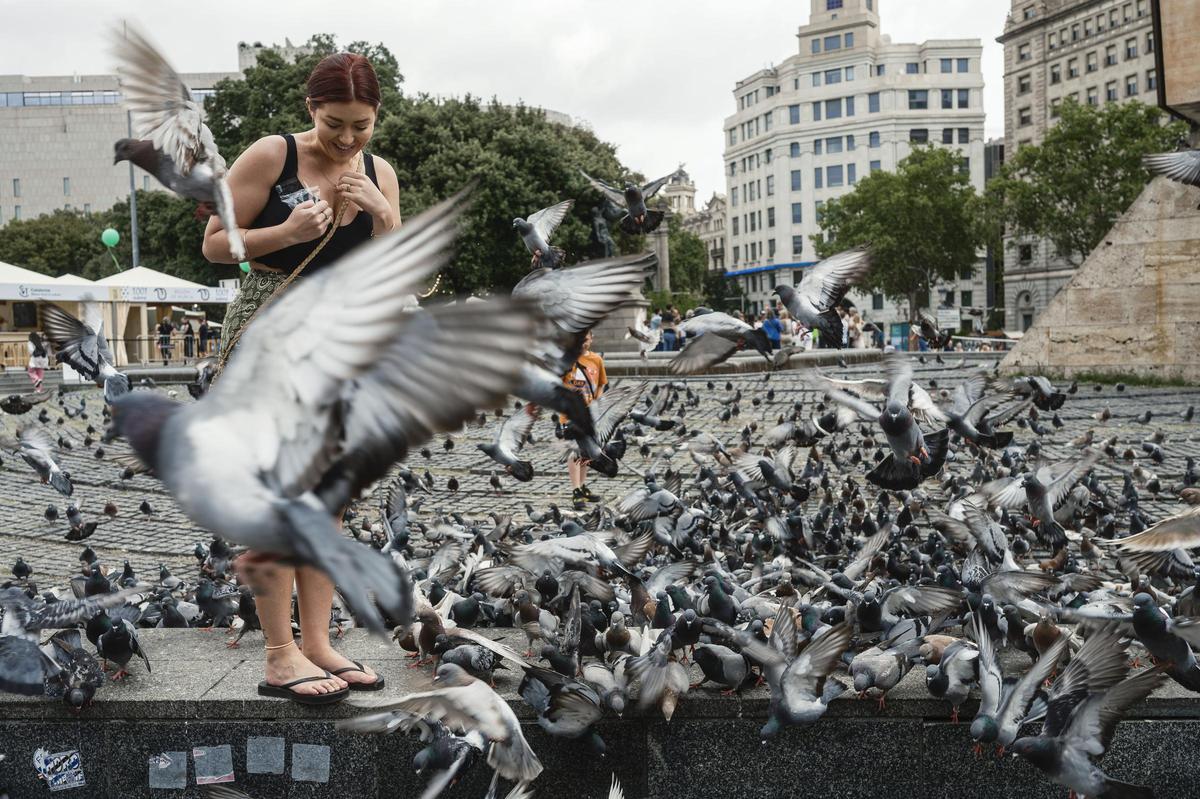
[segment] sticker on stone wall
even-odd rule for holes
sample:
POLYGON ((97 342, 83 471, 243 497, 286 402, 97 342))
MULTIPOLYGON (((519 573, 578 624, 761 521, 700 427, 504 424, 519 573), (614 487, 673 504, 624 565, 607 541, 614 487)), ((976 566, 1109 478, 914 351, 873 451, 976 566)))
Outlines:
POLYGON ((187 785, 187 754, 184 750, 175 752, 166 752, 152 756, 148 760, 148 786, 153 789, 185 789, 187 785))
POLYGON ((252 736, 247 738, 246 751, 246 769, 248 774, 283 774, 285 762, 285 742, 283 737, 258 737, 252 736))
POLYGON ((292 780, 326 783, 329 781, 330 763, 330 747, 322 745, 293 744, 292 755, 292 780))
POLYGON ((34 752, 33 762, 40 779, 45 780, 50 791, 59 791, 86 786, 80 755, 77 749, 51 754, 47 750, 39 748, 34 752))
POLYGON ((196 784, 201 785, 234 782, 232 751, 230 744, 210 747, 196 747, 192 749, 196 778, 196 784))

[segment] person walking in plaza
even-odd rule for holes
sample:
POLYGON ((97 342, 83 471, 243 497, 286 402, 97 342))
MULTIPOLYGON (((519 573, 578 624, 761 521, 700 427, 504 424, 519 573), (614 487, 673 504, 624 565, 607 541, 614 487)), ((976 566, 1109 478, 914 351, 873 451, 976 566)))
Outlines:
POLYGON ((184 356, 185 360, 191 360, 194 356, 195 333, 190 320, 184 319, 182 324, 184 345, 184 356))
POLYGON ((171 338, 175 328, 169 316, 162 318, 157 327, 158 341, 161 359, 164 367, 168 365, 168 362, 172 352, 172 343, 171 338))
POLYGON ((770 342, 770 349, 774 351, 780 349, 783 326, 773 309, 767 309, 761 327, 770 342))
POLYGON ((673 305, 662 311, 662 349, 669 352, 677 350, 677 327, 680 321, 679 315, 673 305))
MULTIPOLYGON (((251 269, 225 315, 219 344, 222 355, 235 357, 237 337, 256 311, 285 289, 291 277, 302 281, 374 236, 389 233, 401 224, 398 181, 392 165, 364 151, 374 131, 381 100, 378 78, 367 57, 339 52, 320 61, 308 78, 305 105, 313 126, 301 132, 267 136, 252 143, 232 165, 227 177, 251 269)), ((259 694, 288 698, 303 704, 321 704, 342 699, 349 690, 378 690, 385 682, 368 666, 348 659, 331 646, 328 629, 335 584, 323 572, 307 566, 294 568, 276 563, 270 572, 256 581, 256 603, 267 645, 265 680, 259 684, 259 694), (297 593, 302 647, 294 642, 291 621, 293 585, 297 593)), ((210 262, 235 264, 228 238, 217 216, 211 217, 205 235, 203 253, 210 262)), ((257 553, 247 553, 237 564, 244 569, 255 560, 257 553)))
MULTIPOLYGON (((589 404, 601 396, 607 385, 607 378, 603 358, 598 354, 591 351, 593 339, 590 329, 585 335, 580 356, 571 369, 563 378, 563 383, 583 395, 585 403, 589 404)), ((575 510, 585 510, 588 502, 600 502, 602 497, 593 493, 586 483, 588 461, 571 454, 568 458, 568 473, 572 489, 572 503, 575 510)), ((562 423, 568 421, 563 416, 562 423)))
POLYGON ((203 317, 198 328, 198 353, 200 357, 206 357, 208 350, 208 343, 211 335, 211 331, 206 317, 203 317))
POLYGON ((29 353, 27 372, 33 384, 36 393, 43 393, 44 373, 49 366, 48 351, 46 343, 36 331, 29 332, 27 345, 29 353))

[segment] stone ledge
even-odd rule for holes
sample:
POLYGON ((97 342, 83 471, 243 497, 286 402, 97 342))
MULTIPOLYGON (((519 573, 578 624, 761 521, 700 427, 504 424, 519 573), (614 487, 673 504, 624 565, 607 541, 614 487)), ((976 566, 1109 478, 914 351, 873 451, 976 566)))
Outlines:
MULTIPOLYGON (((532 713, 514 693, 520 677, 515 671, 497 672, 497 686, 525 722, 527 736, 547 769, 536 785, 539 796, 604 797, 612 770, 618 774, 629 797, 771 797, 802 794, 829 797, 893 796, 897 790, 924 797, 1003 796, 1018 791, 1031 797, 1061 797, 1061 791, 1021 760, 972 755, 967 723, 949 724, 949 705, 928 695, 918 668, 889 693, 886 708, 848 696, 834 701, 823 719, 811 728, 788 730, 765 748, 757 734, 769 707, 766 687, 723 698, 716 690, 696 689, 683 698, 671 723, 633 708, 621 718, 607 717, 596 727, 609 748, 605 759, 597 759, 582 742, 551 739, 532 722, 532 713)), ((422 787, 410 764, 421 744, 405 736, 358 736, 336 731, 335 720, 361 712, 345 703, 322 709, 258 697, 254 688, 261 677, 262 639, 253 633, 237 651, 224 648, 224 634, 177 630, 145 630, 140 633, 154 670, 148 675, 140 662, 131 665, 132 678, 102 688, 96 704, 77 717, 56 701, 0 694, 0 748, 9 758, 0 765, 0 785, 7 785, 12 799, 47 795, 32 769, 32 752, 39 747, 55 752, 78 749, 89 788, 63 796, 196 797, 191 766, 186 791, 148 788, 148 759, 161 753, 230 744, 237 783, 253 796, 372 797, 415 796, 422 787), (328 783, 295 781, 287 768, 283 774, 246 774, 246 739, 255 736, 282 738, 289 758, 294 743, 331 747, 328 783)), ((1153 786, 1165 795, 1200 795, 1200 763, 1170 755, 1200 745, 1200 701, 1171 682, 1130 714, 1103 765, 1116 777, 1153 786)), ((430 668, 412 669, 399 648, 355 629, 336 645, 351 658, 368 660, 389 682, 381 696, 395 696, 429 687, 430 668)), ((480 764, 448 797, 480 796, 486 791, 487 769, 480 764)), ((507 630, 485 632, 523 649, 524 636, 507 630)), ((972 699, 962 707, 963 719, 970 719, 976 708, 972 699)))
MULTIPOLYGON (((817 366, 837 366, 840 357, 847 365, 878 362, 882 360, 882 351, 873 349, 860 350, 845 349, 841 350, 816 350, 793 354, 786 365, 775 369, 758 352, 739 352, 726 361, 713 367, 698 375, 678 376, 682 379, 688 377, 694 378, 717 374, 734 374, 776 371, 780 372, 805 370, 817 366)), ((652 352, 644 359, 623 352, 604 357, 607 374, 617 376, 671 376, 670 363, 678 352, 652 352)), ((952 357, 958 357, 961 353, 948 353, 952 357)))

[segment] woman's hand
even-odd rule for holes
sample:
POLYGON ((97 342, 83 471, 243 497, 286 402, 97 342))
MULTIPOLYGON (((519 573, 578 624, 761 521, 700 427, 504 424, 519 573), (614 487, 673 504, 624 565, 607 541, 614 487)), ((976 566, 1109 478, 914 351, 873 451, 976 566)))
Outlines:
POLYGON ((313 240, 323 235, 327 230, 329 225, 333 220, 333 212, 328 202, 318 199, 306 201, 293 208, 288 218, 282 225, 286 232, 289 240, 294 244, 313 240))
POLYGON ((337 181, 337 189, 342 199, 353 203, 373 217, 377 218, 392 215, 391 206, 387 199, 370 178, 361 173, 349 171, 342 174, 337 181))

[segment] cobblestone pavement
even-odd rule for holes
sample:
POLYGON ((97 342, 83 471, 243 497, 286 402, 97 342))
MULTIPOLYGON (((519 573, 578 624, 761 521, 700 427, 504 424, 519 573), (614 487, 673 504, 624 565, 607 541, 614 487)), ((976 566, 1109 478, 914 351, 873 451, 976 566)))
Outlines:
MULTIPOLYGON (((211 536, 188 521, 156 479, 142 474, 126 481, 111 457, 129 451, 122 442, 104 446, 104 458, 96 458, 97 443, 83 446, 87 425, 102 429, 100 392, 91 390, 66 394, 65 406, 76 410, 83 401, 88 418, 67 418, 54 400, 48 403, 52 426, 74 445, 60 457, 62 466, 71 473, 75 486, 74 502, 86 518, 104 521, 86 542, 108 567, 119 569, 126 558, 139 575, 153 579, 161 562, 184 574, 194 570, 193 548, 211 536), (101 514, 106 501, 114 502, 120 513, 110 520, 101 514), (154 510, 148 516, 138 510, 144 499, 154 510)), ((1094 428, 1097 442, 1115 434, 1119 454, 1131 448, 1137 460, 1103 461, 1097 469, 1115 492, 1121 489, 1121 473, 1138 464, 1158 474, 1164 491, 1156 498, 1142 491, 1142 509, 1153 519, 1179 512, 1172 488, 1178 483, 1186 455, 1200 459, 1200 416, 1185 424, 1179 415, 1190 404, 1200 405, 1200 388, 1127 388, 1121 393, 1108 384, 1099 391, 1085 383, 1058 413, 1065 426, 1053 429, 1047 413, 1040 419, 1049 432, 1041 439, 1044 453, 1052 459, 1076 453, 1069 441, 1094 428), (1139 445, 1157 430, 1166 435, 1164 464, 1152 464, 1139 445), (1113 417, 1103 424, 1092 417, 1107 406, 1113 417), (1146 426, 1134 420, 1148 409, 1155 416, 1146 426)), ((505 490, 499 494, 488 485, 493 465, 475 446, 491 437, 498 423, 490 413, 486 426, 470 425, 458 435, 439 436, 428 444, 429 457, 411 452, 407 463, 416 473, 431 472, 436 487, 414 518, 422 519, 439 510, 480 517, 491 511, 521 513, 526 502, 541 508, 553 501, 569 509, 570 489, 548 416, 535 425, 535 440, 523 451, 535 464, 536 478, 522 485, 504 476, 505 490), (450 493, 445 484, 452 475, 460 482, 459 491, 450 493)), ((66 498, 38 482, 30 469, 17 458, 5 455, 0 470, 0 575, 5 576, 19 554, 35 569, 34 577, 42 587, 63 585, 77 570, 83 543, 64 541, 66 498), (61 519, 51 524, 43 517, 48 504, 58 507, 61 519)), ((819 383, 800 371, 775 374, 766 383, 762 374, 686 378, 683 382, 701 395, 700 406, 687 409, 687 426, 712 432, 731 443, 745 425, 757 422, 760 435, 798 400, 810 414, 821 397, 819 383), (718 420, 722 399, 741 389, 740 414, 726 421, 718 420), (774 389, 774 400, 766 400, 767 389, 774 389)), ((595 476, 589 484, 608 498, 617 498, 634 485, 651 462, 690 466, 686 452, 671 453, 667 445, 678 441, 673 432, 652 433, 654 454, 645 460, 632 445, 616 479, 595 476)), ((939 388, 952 388, 975 364, 953 369, 953 356, 946 365, 915 364, 915 378, 925 386, 935 380, 939 388)), ((879 364, 868 364, 828 373, 852 377, 877 376, 879 364)), ((357 504, 363 518, 375 520, 378 503, 368 496, 357 504)), ((1029 429, 1013 427, 1016 444, 1025 445, 1037 436, 1029 429)), ((21 422, 7 415, 1 421, 10 431, 21 422)), ((665 378, 651 378, 650 383, 666 382, 665 378)))

